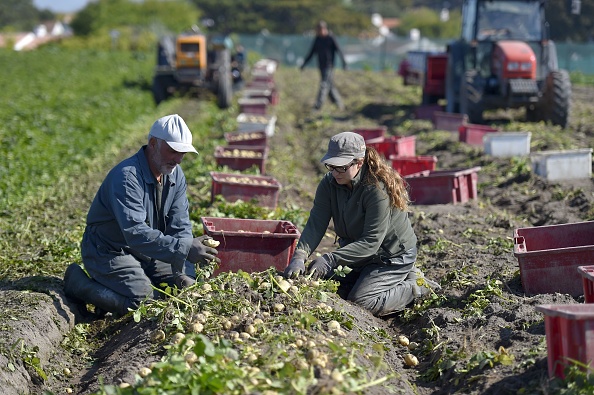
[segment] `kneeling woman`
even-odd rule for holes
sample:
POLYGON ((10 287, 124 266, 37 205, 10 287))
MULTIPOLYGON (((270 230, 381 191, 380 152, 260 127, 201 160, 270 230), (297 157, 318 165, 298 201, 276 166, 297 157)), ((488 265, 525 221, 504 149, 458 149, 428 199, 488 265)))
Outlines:
POLYGON ((383 316, 403 310, 414 298, 424 295, 432 288, 439 288, 438 284, 425 278, 420 270, 415 267, 417 252, 417 239, 407 214, 409 199, 404 181, 398 173, 389 166, 373 147, 366 147, 362 136, 352 132, 343 132, 332 137, 329 142, 327 153, 321 160, 329 171, 318 185, 310 215, 291 260, 284 273, 286 277, 294 277, 308 272, 313 278, 331 277, 336 266, 350 267, 352 271, 344 278, 337 278, 341 283, 341 288, 346 290, 346 299, 367 309, 377 316, 383 316), (315 250, 324 236, 331 220, 332 219, 340 248, 316 258, 306 269, 305 261, 315 250))

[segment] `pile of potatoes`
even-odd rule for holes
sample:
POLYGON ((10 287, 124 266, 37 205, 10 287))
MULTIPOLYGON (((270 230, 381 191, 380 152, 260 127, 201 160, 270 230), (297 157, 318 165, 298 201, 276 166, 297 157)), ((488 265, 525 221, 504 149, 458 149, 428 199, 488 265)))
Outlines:
POLYGON ((244 177, 238 176, 240 177, 230 176, 232 177, 227 177, 224 181, 233 183, 237 183, 255 185, 270 186, 274 184, 265 179, 257 179, 248 177, 244 177))
POLYGON ((262 132, 252 132, 248 133, 243 133, 236 135, 228 137, 228 141, 232 142, 249 140, 260 139, 264 138, 265 134, 262 132))
POLYGON ((222 151, 222 156, 225 157, 231 157, 252 158, 262 158, 263 154, 260 152, 249 150, 232 149, 227 149, 222 151))

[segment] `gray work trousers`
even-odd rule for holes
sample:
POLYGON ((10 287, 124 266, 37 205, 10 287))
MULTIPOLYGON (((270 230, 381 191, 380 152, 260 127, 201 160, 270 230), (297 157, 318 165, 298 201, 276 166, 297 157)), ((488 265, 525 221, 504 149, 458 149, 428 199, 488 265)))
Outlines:
POLYGON ((316 101, 315 108, 320 109, 323 105, 325 101, 327 96, 329 96, 331 101, 339 107, 342 107, 342 99, 338 91, 334 85, 333 78, 334 69, 329 67, 327 68, 320 69, 320 76, 321 74, 320 84, 316 101))
MULTIPOLYGON (((159 299, 163 295, 151 286, 160 287, 164 283, 170 286, 174 286, 173 271, 172 264, 156 260, 145 259, 129 254, 111 255, 105 262, 82 256, 85 268, 93 279, 128 299, 129 303, 125 306, 135 310, 144 299, 159 299)), ((189 276, 195 278, 196 274, 195 265, 185 260, 184 267, 177 269, 189 276)))
POLYGON ((383 316, 403 310, 415 298, 414 289, 417 277, 408 275, 413 271, 420 272, 414 265, 417 254, 417 248, 413 247, 403 255, 392 258, 384 264, 371 263, 360 269, 353 270, 345 278, 333 278, 341 283, 339 293, 346 295, 346 299, 353 302, 370 311, 376 316, 383 316))

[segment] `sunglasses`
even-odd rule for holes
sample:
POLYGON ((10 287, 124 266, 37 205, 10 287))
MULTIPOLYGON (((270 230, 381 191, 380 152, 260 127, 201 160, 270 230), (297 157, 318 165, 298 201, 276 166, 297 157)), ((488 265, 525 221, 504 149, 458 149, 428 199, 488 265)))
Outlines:
POLYGON ((356 161, 352 161, 350 164, 342 166, 335 166, 327 164, 325 164, 325 167, 330 171, 335 171, 339 173, 344 173, 351 167, 356 163, 356 161))

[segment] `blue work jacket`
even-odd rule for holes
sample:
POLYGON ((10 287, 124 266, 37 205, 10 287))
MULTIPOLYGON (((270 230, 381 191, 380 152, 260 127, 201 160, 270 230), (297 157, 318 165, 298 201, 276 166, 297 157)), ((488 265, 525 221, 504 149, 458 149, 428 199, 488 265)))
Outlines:
POLYGON ((189 217, 189 205, 186 193, 186 180, 181 167, 177 166, 171 175, 164 176, 162 198, 164 221, 159 225, 158 214, 156 206, 156 190, 157 180, 150 170, 145 151, 145 145, 136 154, 118 164, 110 171, 100 187, 92 203, 87 216, 87 223, 81 246, 83 262, 94 265, 109 262, 118 256, 131 254, 141 259, 149 260, 154 259, 173 264, 184 264, 193 240, 191 223, 189 217))

